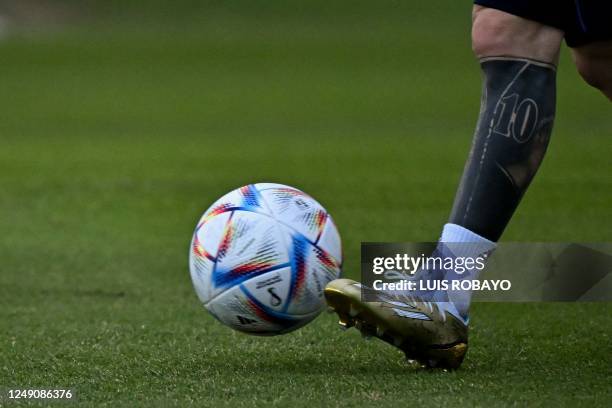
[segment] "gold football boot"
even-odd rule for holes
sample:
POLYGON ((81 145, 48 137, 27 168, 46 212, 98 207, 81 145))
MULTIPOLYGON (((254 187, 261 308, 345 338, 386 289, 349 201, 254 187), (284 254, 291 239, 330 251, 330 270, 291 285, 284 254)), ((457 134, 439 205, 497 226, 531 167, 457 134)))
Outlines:
POLYGON ((416 296, 387 294, 379 291, 375 293, 377 301, 369 302, 362 301, 362 287, 360 283, 349 279, 337 279, 327 285, 324 292, 328 304, 339 316, 339 324, 346 329, 354 326, 366 337, 374 336, 402 350, 408 360, 415 360, 426 367, 457 368, 461 365, 468 348, 468 327, 463 321, 449 312, 450 303, 434 303, 422 300, 416 296))

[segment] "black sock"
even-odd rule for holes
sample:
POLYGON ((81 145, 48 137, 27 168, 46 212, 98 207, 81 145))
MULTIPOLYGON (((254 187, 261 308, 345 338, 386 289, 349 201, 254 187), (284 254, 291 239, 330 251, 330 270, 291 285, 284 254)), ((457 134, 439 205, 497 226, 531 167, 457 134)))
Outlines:
POLYGON ((506 57, 493 57, 480 60, 484 75, 483 96, 479 119, 470 154, 455 199, 449 222, 460 225, 492 241, 498 240, 514 212, 543 159, 550 137, 555 113, 556 85, 556 74, 554 66, 536 61, 506 57))

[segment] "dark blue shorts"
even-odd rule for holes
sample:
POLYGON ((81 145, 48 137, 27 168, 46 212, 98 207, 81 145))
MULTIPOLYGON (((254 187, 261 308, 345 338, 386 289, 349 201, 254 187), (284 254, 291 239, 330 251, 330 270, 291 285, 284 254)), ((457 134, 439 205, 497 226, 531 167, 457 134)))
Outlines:
POLYGON ((567 44, 571 47, 575 47, 597 41, 612 40, 612 1, 608 0, 474 0, 475 4, 500 10, 524 18, 557 28, 564 31, 567 44))

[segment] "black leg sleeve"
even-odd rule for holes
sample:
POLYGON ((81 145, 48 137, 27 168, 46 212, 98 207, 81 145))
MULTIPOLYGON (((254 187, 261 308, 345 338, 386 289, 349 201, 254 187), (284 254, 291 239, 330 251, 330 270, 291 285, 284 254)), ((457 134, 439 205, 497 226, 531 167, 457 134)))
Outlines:
POLYGON ((493 57, 480 60, 484 75, 484 88, 479 119, 470 154, 457 192, 449 222, 462 226, 492 241, 499 239, 541 163, 550 138, 555 113, 556 85, 556 74, 554 66, 536 61, 506 57, 493 57))

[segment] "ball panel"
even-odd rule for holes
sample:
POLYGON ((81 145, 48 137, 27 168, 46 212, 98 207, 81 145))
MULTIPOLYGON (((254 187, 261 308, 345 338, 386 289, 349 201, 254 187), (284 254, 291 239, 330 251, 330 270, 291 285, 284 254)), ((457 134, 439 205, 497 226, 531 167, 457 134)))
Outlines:
POLYGON ((228 193, 213 203, 204 213, 200 220, 200 224, 217 215, 235 209, 239 209, 262 213, 270 215, 270 211, 266 207, 262 200, 261 195, 254 185, 250 184, 239 188, 228 193))
POLYGON ((257 316, 253 310, 249 307, 247 300, 239 285, 237 285, 227 290, 216 297, 206 304, 206 308, 217 320, 233 329, 244 332, 251 333, 260 333, 272 332, 278 329, 278 328, 257 316))
POLYGON ((269 183, 265 182, 263 183, 256 183, 255 186, 260 192, 267 189, 289 189, 297 191, 304 195, 308 195, 297 188, 282 184, 276 183, 269 183))
POLYGON ((241 197, 237 190, 228 193, 220 198, 216 201, 205 211, 200 220, 200 224, 210 218, 221 213, 225 212, 230 211, 234 208, 238 207, 241 201, 241 197))
POLYGON ((261 302, 246 289, 245 285, 238 285, 229 289, 213 299, 205 306, 213 316, 226 325, 236 330, 256 335, 274 335, 286 333, 301 327, 316 317, 318 313, 307 315, 290 315, 274 311, 261 302))
POLYGON ((214 295, 230 287, 238 284, 250 278, 283 266, 289 266, 289 258, 283 238, 279 233, 277 223, 270 217, 247 211, 234 211, 221 240, 217 254, 216 266, 212 274, 212 282, 214 295))
POLYGON ((333 222, 332 218, 328 216, 322 233, 317 243, 319 247, 333 257, 336 262, 340 264, 342 263, 342 252, 341 239, 334 222, 333 222))
POLYGON ((227 225, 232 213, 230 212, 224 212, 208 218, 206 221, 199 224, 194 235, 194 240, 192 248, 195 253, 212 258, 216 258, 217 256, 218 249, 226 231, 227 225))
POLYGON ((214 263, 210 258, 206 256, 201 252, 194 250, 195 246, 192 242, 192 249, 190 252, 190 256, 189 260, 190 264, 190 273, 195 290, 198 297, 202 303, 207 303, 211 297, 210 289, 211 289, 210 281, 214 263))
POLYGON ((250 294, 262 304, 275 311, 280 312, 286 312, 288 303, 291 279, 291 267, 289 266, 283 268, 259 275, 244 282, 243 285, 250 294))
POLYGON ((317 240, 321 234, 327 218, 327 214, 323 207, 314 199, 299 190, 284 186, 283 187, 267 188, 260 191, 261 195, 275 218, 282 223, 293 228, 313 242, 317 240))
POLYGON ((292 238, 290 251, 291 267, 291 285, 289 293, 290 300, 286 312, 292 314, 301 314, 318 313, 324 308, 325 304, 323 294, 323 290, 328 282, 339 277, 340 271, 340 264, 324 251, 316 246, 299 234, 293 233, 292 238))

